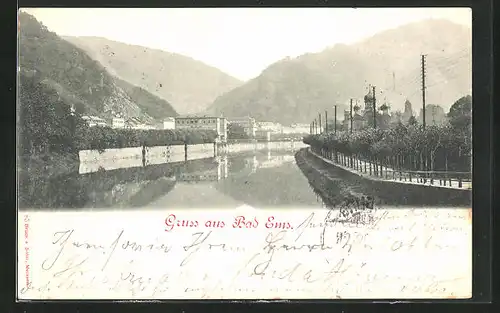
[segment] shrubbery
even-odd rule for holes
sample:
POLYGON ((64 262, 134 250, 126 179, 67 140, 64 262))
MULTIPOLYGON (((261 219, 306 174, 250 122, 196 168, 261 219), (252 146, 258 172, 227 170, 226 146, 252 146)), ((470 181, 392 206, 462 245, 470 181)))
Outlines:
POLYGON ((216 131, 201 131, 179 130, 143 130, 121 129, 114 129, 107 127, 93 127, 81 130, 77 135, 78 149, 80 150, 95 149, 100 150, 104 149, 117 148, 135 147, 144 145, 149 146, 177 145, 180 144, 191 144, 214 143, 216 136, 216 131))
POLYGON ((345 131, 318 135, 310 135, 304 138, 304 143, 312 146, 334 151, 383 164, 393 168, 420 171, 450 171, 469 172, 471 168, 471 136, 465 132, 456 133, 452 127, 446 126, 429 126, 424 130, 419 126, 405 126, 400 124, 394 128, 388 130, 368 129, 351 133, 345 131))
POLYGON ((451 124, 440 126, 426 126, 425 131, 421 125, 404 125, 400 123, 389 129, 385 130, 370 128, 351 133, 346 131, 330 132, 317 135, 309 135, 304 138, 304 143, 316 147, 371 161, 394 168, 418 171, 446 171, 471 172, 472 148, 471 137, 471 97, 467 96, 460 99, 452 106, 448 115, 451 124))

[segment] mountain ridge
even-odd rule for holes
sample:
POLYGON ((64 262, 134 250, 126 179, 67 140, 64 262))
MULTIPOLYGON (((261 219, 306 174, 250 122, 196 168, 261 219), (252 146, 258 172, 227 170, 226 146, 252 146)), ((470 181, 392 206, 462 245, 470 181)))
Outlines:
POLYGON ((120 42, 101 37, 91 36, 76 37, 66 36, 64 38, 84 50, 115 76, 134 85, 140 87, 172 104, 177 112, 184 114, 194 113, 202 111, 220 95, 243 83, 239 80, 213 66, 204 63, 191 57, 158 49, 120 42))
POLYGON ((270 65, 257 77, 237 88, 217 98, 205 113, 239 116, 251 115, 259 119, 289 124, 295 122, 308 123, 326 110, 332 112, 333 105, 338 105, 338 119, 342 119, 342 109, 348 109, 350 98, 357 100, 363 109, 363 98, 371 84, 377 86, 378 106, 386 102, 392 109, 403 110, 405 100, 409 99, 416 110, 421 98, 421 53, 427 53, 426 61, 427 89, 427 103, 437 103, 447 110, 455 100, 470 92, 472 79, 471 70, 471 30, 465 26, 441 19, 432 19, 411 23, 381 32, 363 40, 352 44, 337 44, 316 53, 307 53, 295 58, 286 58, 270 65))
POLYGON ((77 110, 84 114, 95 115, 108 118, 120 115, 139 118, 146 122, 151 122, 176 113, 168 102, 154 99, 164 112, 154 116, 145 113, 141 103, 134 102, 130 96, 123 88, 129 88, 124 84, 118 85, 114 77, 101 65, 83 50, 50 31, 32 15, 20 11, 19 64, 21 77, 27 73, 35 73, 40 77, 40 81, 53 90, 70 106, 75 106, 77 110))

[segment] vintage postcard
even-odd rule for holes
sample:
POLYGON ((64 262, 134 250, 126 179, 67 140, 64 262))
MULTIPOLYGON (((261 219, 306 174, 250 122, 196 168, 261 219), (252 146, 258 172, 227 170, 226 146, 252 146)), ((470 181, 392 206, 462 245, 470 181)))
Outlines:
POLYGON ((471 128, 472 87, 471 10, 466 8, 158 8, 154 9, 96 8, 20 8, 19 15, 17 182, 18 220, 17 299, 22 300, 74 299, 82 300, 103 299, 139 300, 166 299, 463 299, 472 297, 472 151, 471 128))

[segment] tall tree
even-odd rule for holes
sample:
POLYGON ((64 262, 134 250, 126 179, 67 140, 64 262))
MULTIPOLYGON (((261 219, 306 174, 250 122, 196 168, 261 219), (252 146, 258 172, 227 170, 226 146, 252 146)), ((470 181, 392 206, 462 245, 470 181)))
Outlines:
POLYGON ((75 133, 79 123, 81 123, 77 116, 72 114, 69 106, 61 100, 56 92, 45 84, 35 72, 30 74, 22 74, 20 80, 19 100, 20 112, 20 123, 21 154, 36 154, 52 152, 75 152, 75 133))
POLYGON ((457 100, 451 107, 448 114, 449 122, 454 129, 461 130, 470 129, 472 120, 472 98, 469 94, 457 100))

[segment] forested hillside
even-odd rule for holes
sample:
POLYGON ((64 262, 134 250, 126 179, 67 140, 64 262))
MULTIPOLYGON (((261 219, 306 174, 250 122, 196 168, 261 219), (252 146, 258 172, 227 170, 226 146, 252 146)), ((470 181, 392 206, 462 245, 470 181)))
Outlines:
POLYGON ((85 114, 106 117, 120 116, 127 117, 136 117, 146 121, 173 115, 175 111, 167 102, 146 94, 126 84, 118 84, 113 76, 109 74, 101 64, 90 57, 82 50, 51 32, 31 15, 22 12, 18 15, 20 20, 19 69, 24 78, 26 73, 32 76, 35 74, 39 81, 44 83, 46 88, 53 89, 63 102, 70 106, 74 106, 77 111, 85 114), (146 97, 148 101, 143 102, 146 97))
POLYGON ((243 116, 250 115, 260 120, 278 121, 287 124, 298 122, 309 123, 326 109, 332 112, 333 105, 339 105, 340 114, 348 107, 350 98, 358 99, 361 106, 364 95, 368 92, 369 84, 376 85, 377 97, 380 104, 387 102, 392 110, 402 110, 406 99, 415 104, 421 103, 421 54, 426 54, 427 103, 440 105, 446 112, 456 99, 471 92, 472 77, 471 62, 471 29, 445 20, 425 20, 382 32, 361 42, 349 45, 339 44, 317 53, 310 53, 294 58, 287 58, 273 64, 263 71, 260 76, 229 92, 216 99, 207 111, 214 114, 222 113, 227 116, 243 116))
POLYGON ((109 72, 125 81, 140 87, 172 104, 177 112, 181 114, 196 113, 204 110, 219 96, 243 83, 239 80, 213 67, 183 55, 135 45, 131 45, 98 37, 63 37, 68 41, 83 49, 102 64, 109 72))

